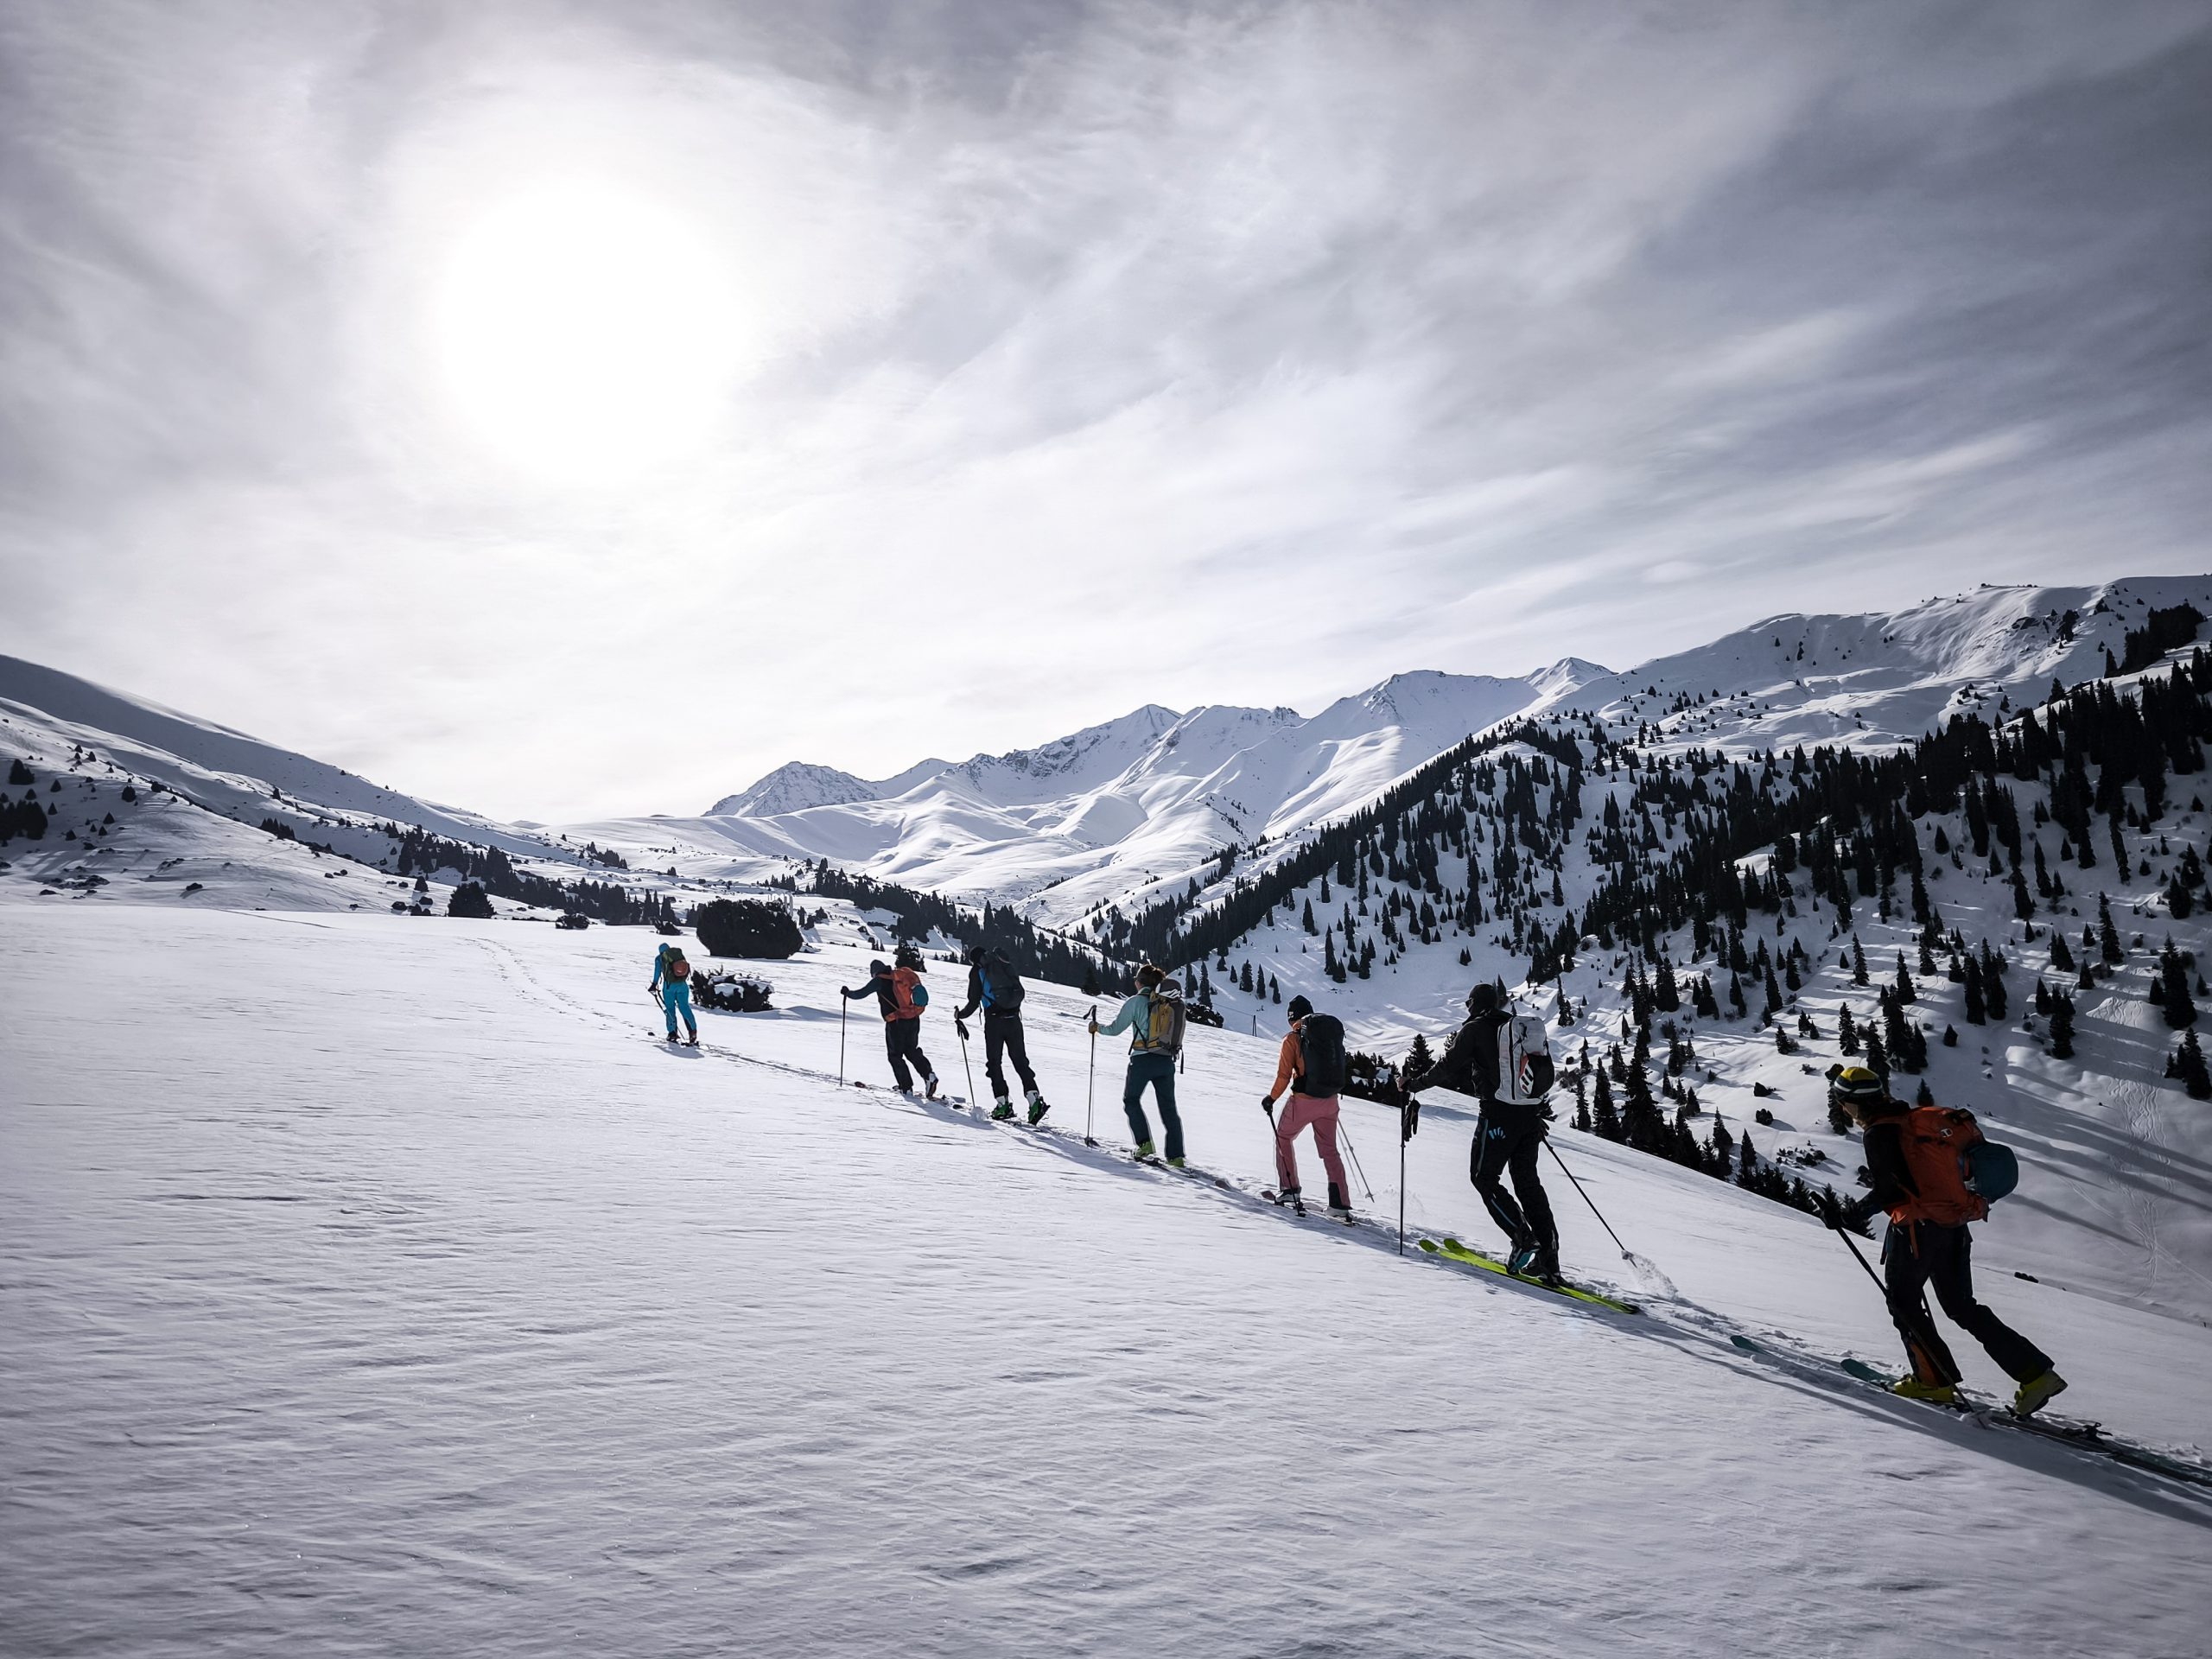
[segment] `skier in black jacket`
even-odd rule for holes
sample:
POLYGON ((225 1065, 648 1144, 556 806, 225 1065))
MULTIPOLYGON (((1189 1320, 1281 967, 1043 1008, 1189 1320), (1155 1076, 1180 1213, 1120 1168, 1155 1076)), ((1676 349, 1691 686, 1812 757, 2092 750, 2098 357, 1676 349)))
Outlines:
POLYGON ((1026 1037, 1020 1009, 1026 991, 1006 952, 997 946, 982 946, 969 973, 966 1003, 955 1014, 956 1030, 964 1043, 969 1034, 964 1022, 980 1008, 982 1012, 988 1077, 995 1100, 991 1117, 1003 1122, 1015 1116, 1002 1062, 1010 1058, 1026 1093, 1028 1123, 1034 1127, 1046 1114, 1050 1107, 1042 1096, 1026 1051, 1026 1037))
MULTIPOLYGON (((1555 1282, 1560 1274, 1557 1227, 1536 1165, 1548 1115, 1541 1105, 1522 1105, 1499 1101, 1499 1033, 1509 1019, 1494 984, 1477 983, 1467 998, 1468 1019, 1454 1036, 1442 1058, 1427 1072, 1405 1083, 1409 1096, 1427 1088, 1448 1087, 1475 1096, 1482 1105, 1471 1151, 1471 1179, 1493 1219, 1509 1236, 1510 1270, 1555 1282), (1517 1198, 1504 1191, 1503 1182, 1509 1173, 1517 1198)), ((1417 1103, 1407 1109, 1417 1122, 1417 1103)))

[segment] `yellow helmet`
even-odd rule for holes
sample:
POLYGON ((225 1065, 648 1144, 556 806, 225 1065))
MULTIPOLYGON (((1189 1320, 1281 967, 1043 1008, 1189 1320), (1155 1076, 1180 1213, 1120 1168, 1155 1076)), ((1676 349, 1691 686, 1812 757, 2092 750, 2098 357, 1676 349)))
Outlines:
POLYGON ((1861 1106, 1880 1102, 1887 1097, 1887 1090, 1881 1078, 1870 1069, 1857 1065, 1847 1065, 1836 1070, 1830 1077, 1830 1099, 1836 1103, 1849 1106, 1861 1106))

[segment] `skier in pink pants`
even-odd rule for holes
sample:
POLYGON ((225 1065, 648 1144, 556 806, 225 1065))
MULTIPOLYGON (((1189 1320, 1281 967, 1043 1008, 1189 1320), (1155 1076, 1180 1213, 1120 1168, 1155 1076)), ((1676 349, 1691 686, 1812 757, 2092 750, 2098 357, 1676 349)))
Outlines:
POLYGON ((1329 1180, 1329 1207, 1333 1214, 1349 1218, 1348 1183, 1338 1148, 1338 1096, 1347 1074, 1342 1023, 1332 1016, 1315 1014, 1303 995, 1294 997, 1287 1007, 1293 1023, 1281 1045, 1278 1071, 1272 1089, 1262 1100, 1274 1124, 1280 1196, 1277 1202, 1292 1202, 1303 1211, 1294 1144, 1296 1136, 1310 1125, 1329 1180), (1288 1091, 1281 1117, 1274 1116, 1275 1101, 1288 1091))

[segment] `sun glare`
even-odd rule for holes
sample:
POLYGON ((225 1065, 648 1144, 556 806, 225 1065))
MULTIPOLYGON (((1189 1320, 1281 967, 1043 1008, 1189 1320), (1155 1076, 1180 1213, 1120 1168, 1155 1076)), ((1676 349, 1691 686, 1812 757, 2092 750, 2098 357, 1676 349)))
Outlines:
POLYGON ((700 450, 710 437, 741 355, 741 300, 729 262, 712 239, 676 212, 600 183, 566 181, 513 195, 481 215, 456 240, 444 270, 434 311, 435 349, 447 397, 463 427, 514 466, 546 480, 594 484, 621 481, 700 450))

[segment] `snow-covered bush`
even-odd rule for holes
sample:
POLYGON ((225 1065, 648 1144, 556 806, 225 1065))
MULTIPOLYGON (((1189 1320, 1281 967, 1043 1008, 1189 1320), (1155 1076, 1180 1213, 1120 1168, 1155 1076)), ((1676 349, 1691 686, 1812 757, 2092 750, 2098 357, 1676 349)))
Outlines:
POLYGON ((766 1012, 771 1008, 772 983, 765 979, 716 969, 702 974, 695 972, 690 980, 692 1000, 702 1007, 739 1013, 766 1012))

